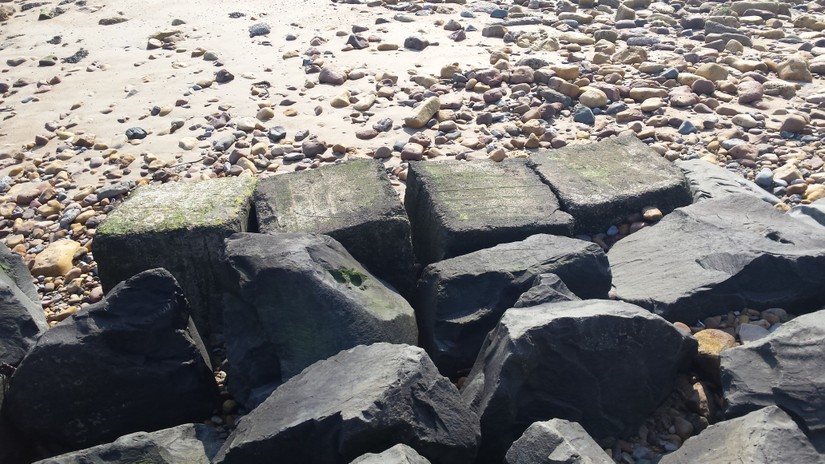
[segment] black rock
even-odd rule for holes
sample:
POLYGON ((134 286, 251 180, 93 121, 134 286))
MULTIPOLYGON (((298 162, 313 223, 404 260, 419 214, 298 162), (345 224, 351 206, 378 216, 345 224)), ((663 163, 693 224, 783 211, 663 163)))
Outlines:
POLYGON ((230 274, 227 281, 238 282, 225 293, 224 319, 227 357, 229 361, 228 386, 236 398, 251 409, 265 399, 278 384, 298 374, 311 364, 354 346, 379 342, 414 343, 417 339, 414 311, 404 299, 361 266, 338 242, 328 236, 299 233, 276 233, 271 235, 255 234, 236 234, 226 240, 226 266, 230 274))
POLYGON ((215 73, 215 81, 218 83, 226 83, 232 81, 236 77, 232 73, 225 69, 221 69, 215 73))
POLYGON ((215 464, 242 464, 271 463, 274 455, 281 464, 300 463, 345 463, 368 452, 385 449, 400 443, 408 445, 434 463, 455 463, 472 462, 476 455, 479 438, 478 418, 462 404, 457 389, 445 378, 441 377, 423 350, 417 347, 380 343, 351 349, 314 364, 275 390, 264 403, 242 418, 215 459, 215 464))
POLYGON ((508 243, 438 262, 426 267, 419 282, 416 306, 421 344, 430 354, 434 362, 445 375, 454 376, 461 370, 472 366, 488 332, 494 328, 504 312, 515 304, 521 295, 532 287, 537 275, 554 272, 580 298, 606 298, 611 285, 611 277, 606 256, 597 244, 565 237, 541 234, 532 236, 523 241, 508 243))
POLYGON ((140 431, 153 431, 183 423, 200 421, 209 418, 218 398, 218 391, 206 353, 188 314, 188 305, 178 284, 166 270, 156 269, 141 273, 115 287, 104 300, 79 311, 43 334, 12 375, 2 414, 18 429, 51 449, 73 450, 109 442, 124 434, 140 431))
POLYGON ((32 282, 32 277, 28 268, 18 254, 11 251, 4 245, 0 245, 0 364, 17 365, 43 332, 48 328, 37 291, 32 282))
POLYGON ((790 416, 777 406, 771 406, 751 413, 741 418, 729 420, 710 426, 698 435, 690 438, 677 450, 662 457, 659 464, 731 463, 766 464, 783 463, 825 463, 825 455, 818 453, 809 440, 790 416))
POLYGON ((572 99, 568 96, 561 93, 553 89, 548 88, 540 90, 539 95, 542 99, 548 103, 561 103, 566 108, 572 106, 572 99))
POLYGON ((818 433, 825 432, 825 377, 825 357, 822 350, 825 345, 825 310, 797 317, 788 322, 767 337, 721 352, 722 387, 726 403, 726 416, 736 417, 773 404, 778 405, 798 419, 807 430, 818 433))
POLYGON ((347 40, 346 44, 351 46, 355 49, 365 49, 369 47, 369 42, 362 37, 355 34, 351 34, 347 40))
POLYGON ((566 301, 573 301, 581 299, 571 292, 558 275, 551 273, 537 275, 532 287, 521 295, 512 307, 524 307, 533 306, 545 303, 550 303, 566 301))
POLYGON ((209 464, 224 442, 215 428, 201 424, 186 424, 175 427, 151 432, 138 432, 120 437, 113 442, 57 456, 40 461, 34 464, 84 464, 88 463, 101 464, 141 463, 162 464, 209 464))
POLYGON ((691 323, 706 317, 749 308, 764 309, 773 307, 794 308, 795 312, 811 311, 825 305, 825 273, 820 272, 825 264, 825 229, 811 227, 780 212, 754 196, 745 194, 733 194, 710 199, 673 211, 654 226, 645 228, 619 241, 608 253, 618 298, 644 307, 670 320, 691 323))
POLYGON ((355 459, 349 464, 430 464, 430 461, 425 458, 412 448, 404 444, 400 444, 392 447, 381 453, 367 453, 355 459))
POLYGON ((590 125, 595 124, 595 117, 592 110, 585 106, 581 105, 577 105, 574 109, 574 113, 573 118, 574 122, 590 125))
POLYGON ((276 143, 282 140, 286 137, 287 133, 285 129, 281 126, 276 126, 269 128, 267 135, 270 142, 276 143))
POLYGON ((139 127, 133 127, 126 130, 125 134, 128 140, 143 139, 147 136, 147 132, 143 129, 139 127))
POLYGON ((419 51, 424 49, 430 45, 429 41, 422 37, 414 36, 410 36, 405 39, 404 43, 404 47, 412 50, 419 51))
POLYGON ((500 462, 508 448, 533 422, 557 418, 578 422, 596 439, 634 434, 647 418, 671 391, 678 371, 688 367, 697 350, 696 340, 680 331, 663 319, 637 306, 610 300, 588 300, 547 304, 525 308, 514 308, 507 311, 496 328, 489 335, 470 374, 462 387, 462 398, 481 419, 482 442, 479 454, 483 462, 500 462))
POLYGON ((576 464, 610 464, 614 462, 579 424, 561 419, 553 419, 548 421, 532 423, 521 437, 515 441, 505 455, 505 464, 546 464, 553 463, 576 464))

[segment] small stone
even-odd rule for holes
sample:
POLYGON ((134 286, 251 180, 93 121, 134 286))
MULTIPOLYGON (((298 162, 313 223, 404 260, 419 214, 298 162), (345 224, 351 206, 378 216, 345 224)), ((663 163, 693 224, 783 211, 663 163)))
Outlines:
POLYGON ((760 82, 753 80, 745 80, 740 82, 737 88, 738 102, 741 104, 746 104, 761 100, 763 96, 764 92, 762 84, 760 82))
POLYGON ((759 325, 749 323, 745 323, 740 325, 737 331, 739 338, 742 343, 746 343, 758 340, 765 337, 771 333, 767 329, 759 325))
POLYGON ((268 35, 271 31, 269 25, 265 23, 257 23, 249 27, 249 37, 251 38, 259 36, 268 35))
POLYGON ((411 50, 420 51, 426 48, 430 44, 428 40, 422 37, 416 36, 410 36, 405 39, 404 43, 404 47, 411 50))
POLYGON ((789 114, 784 120, 781 126, 780 130, 793 133, 798 133, 802 132, 805 128, 808 122, 805 117, 797 114, 789 114))
POLYGON ((432 96, 418 105, 415 109, 413 114, 404 119, 404 124, 409 127, 414 128, 423 128, 427 123, 436 113, 440 108, 440 102, 438 96, 432 96))
POLYGON ((423 154, 424 148, 422 145, 415 143, 406 143, 403 147, 401 151, 401 157, 402 161, 418 161, 423 159, 423 154))
POLYGON ((742 127, 746 129, 750 129, 755 127, 760 124, 751 116, 747 114, 737 114, 731 119, 732 123, 738 126, 742 127))
POLYGON ((699 76, 703 77, 713 82, 719 81, 727 79, 729 72, 726 68, 716 63, 704 63, 693 73, 699 76))
POLYGON ((231 73, 225 69, 221 69, 215 73, 215 82, 220 84, 229 82, 234 80, 235 76, 231 73))
POLYGON ((655 207, 649 206, 642 209, 642 215, 645 221, 650 222, 655 222, 661 220, 664 214, 659 209, 655 207))
POLYGON ((577 122, 585 124, 592 125, 595 123, 595 117, 592 110, 586 106, 579 105, 574 108, 574 114, 573 118, 574 122, 577 122))
POLYGON ((797 56, 792 56, 777 65, 777 74, 780 79, 804 82, 812 82, 812 75, 807 61, 797 56))
POLYGON ((589 108, 603 107, 607 105, 609 100, 606 94, 602 90, 588 86, 579 97, 579 100, 581 104, 589 108))
POLYGON ((73 266, 72 262, 75 254, 80 247, 79 243, 72 240, 65 239, 54 242, 49 245, 35 257, 34 264, 32 268, 32 275, 35 276, 43 275, 49 277, 56 277, 61 276, 69 272, 73 266))
POLYGON ((319 83, 323 84, 336 85, 334 86, 342 85, 347 79, 347 74, 339 69, 334 67, 327 66, 327 67, 322 68, 319 74, 319 83))
POLYGON ((126 130, 125 134, 128 140, 143 139, 147 136, 147 132, 143 129, 139 127, 133 127, 126 130))
POLYGON ((275 113, 273 109, 270 107, 264 107, 260 109, 259 110, 256 115, 256 118, 262 121, 270 120, 271 119, 275 117, 275 113))

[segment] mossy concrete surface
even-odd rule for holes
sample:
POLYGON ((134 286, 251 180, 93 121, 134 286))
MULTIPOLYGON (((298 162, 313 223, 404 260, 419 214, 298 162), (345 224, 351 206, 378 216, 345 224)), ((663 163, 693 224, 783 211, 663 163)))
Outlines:
POLYGON ((408 174, 405 206, 411 222, 414 248, 418 261, 424 265, 503 243, 521 240, 538 233, 569 235, 572 231, 572 217, 562 211, 555 195, 523 161, 513 160, 499 163, 484 161, 411 162, 408 174))
POLYGON ((573 215, 577 232, 585 233, 602 232, 611 226, 625 221, 629 215, 640 212, 645 206, 655 206, 665 214, 678 207, 690 204, 692 200, 685 178, 681 170, 663 158, 633 135, 625 135, 588 144, 572 145, 557 150, 541 150, 530 158, 530 164, 558 196, 564 210, 573 215))
POLYGON ((257 186, 254 197, 259 233, 303 232, 329 235, 342 244, 347 251, 374 274, 390 283, 403 293, 407 293, 413 286, 413 256, 409 221, 403 207, 386 174, 382 162, 375 160, 355 160, 344 163, 272 177, 261 181, 257 186))
POLYGON ((257 180, 250 177, 233 177, 186 183, 155 185, 138 188, 125 202, 115 209, 99 227, 92 246, 102 285, 106 290, 142 271, 159 267, 167 269, 179 281, 192 307, 192 317, 205 340, 209 334, 221 331, 220 261, 224 246, 223 241, 233 233, 247 231, 252 197, 257 180))

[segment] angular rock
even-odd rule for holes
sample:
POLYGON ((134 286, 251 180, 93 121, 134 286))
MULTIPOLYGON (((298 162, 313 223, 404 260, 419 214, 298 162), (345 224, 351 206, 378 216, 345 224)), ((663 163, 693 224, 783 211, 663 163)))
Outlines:
POLYGON ((237 234, 226 240, 226 267, 230 275, 226 279, 235 283, 227 288, 224 313, 227 357, 229 361, 228 388, 240 402, 250 407, 258 404, 279 384, 296 375, 311 364, 354 346, 385 341, 395 343, 415 343, 418 336, 413 310, 405 300, 362 267, 338 242, 327 236, 302 233, 278 233, 273 235, 253 234, 237 234))
POLYGON ((532 235, 542 233, 567 235, 571 233, 572 217, 562 211, 554 194, 524 162, 507 160, 499 163, 483 161, 475 162, 412 162, 408 172, 405 205, 411 223, 413 244, 417 260, 423 265, 496 245, 524 239, 532 235))
POLYGON ((17 365, 43 332, 48 328, 37 291, 32 282, 32 277, 27 267, 20 256, 3 245, 0 248, 0 364, 17 365))
POLYGON ((120 437, 112 443, 101 445, 39 461, 34 464, 84 464, 88 463, 103 464, 119 464, 124 462, 162 464, 209 464, 224 442, 215 428, 201 424, 187 424, 148 433, 138 432, 120 437))
POLYGON ((674 163, 682 170, 687 180, 688 186, 693 196, 693 201, 698 202, 702 200, 714 198, 723 198, 732 194, 747 194, 752 195, 772 205, 780 203, 780 199, 761 188, 757 185, 723 168, 702 160, 678 160, 674 163))
POLYGON ((545 303, 580 300, 580 298, 570 291, 561 279, 556 274, 550 273, 537 275, 533 282, 533 286, 527 291, 522 294, 512 307, 524 307, 533 306, 545 303))
POLYGON ((611 285, 611 277, 606 256, 599 246, 594 243, 565 237, 539 234, 518 242, 508 243, 438 262, 425 268, 419 281, 416 305, 421 344, 428 352, 443 374, 454 377, 460 370, 471 368, 489 331, 495 328, 505 310, 513 306, 522 294, 529 289, 540 274, 554 273, 567 285, 572 292, 582 298, 606 298, 611 285))
POLYGON ((801 425, 811 432, 818 433, 825 431, 825 398, 821 393, 825 387, 825 359, 822 355, 822 347, 825 342, 825 311, 819 311, 792 319, 768 336, 741 346, 723 351, 721 355, 722 386, 726 404, 725 416, 736 417, 773 404, 778 405, 801 421, 801 425))
POLYGON ((404 124, 411 128, 423 128, 436 113, 440 108, 440 102, 438 96, 432 96, 425 100, 416 107, 413 114, 404 118, 404 124))
POLYGON ((188 305, 181 289, 173 277, 163 269, 153 269, 139 274, 115 287, 104 300, 79 311, 43 334, 13 374, 3 408, 4 415, 21 432, 47 446, 74 450, 109 442, 122 435, 139 431, 153 431, 188 422, 196 422, 209 418, 218 399, 218 391, 206 352, 190 318, 188 305), (53 382, 43 379, 60 379, 53 382))
POLYGON ((682 172, 635 137, 631 135, 610 138, 592 144, 569 145, 557 150, 541 150, 530 159, 530 164, 559 197, 562 208, 574 217, 576 231, 586 232, 605 231, 612 225, 622 223, 629 215, 640 212, 644 206, 653 205, 666 214, 676 208, 690 203, 690 196, 682 172))
POLYGON ((798 205, 793 207, 787 214, 796 219, 804 222, 812 226, 825 226, 825 199, 819 199, 808 205, 798 205))
POLYGON ((262 233, 287 232, 305 232, 329 235, 342 244, 352 256, 378 277, 387 281, 404 293, 410 291, 414 285, 413 264, 414 260, 410 232, 410 225, 405 211, 386 174, 382 162, 370 160, 356 160, 348 162, 269 178, 259 182, 254 194, 258 231, 262 233))
POLYGON ((422 348, 379 343, 356 347, 314 364, 273 392, 263 404, 241 419, 214 461, 218 464, 241 463, 245 464, 270 463, 273 456, 278 456, 278 463, 345 463, 367 452, 387 448, 401 443, 409 446, 434 463, 474 462, 480 437, 478 418, 463 405, 458 392, 448 380, 440 376, 422 348))
POLYGON ((542 464, 553 463, 576 464, 610 464, 614 462, 579 424, 561 419, 553 419, 548 421, 532 423, 521 437, 515 441, 505 455, 505 464, 542 464))
POLYGON ((367 453, 352 461, 350 464, 430 464, 430 461, 425 458, 412 448, 403 444, 398 444, 381 453, 367 453))
POLYGON ((751 413, 743 417, 722 422, 709 427, 696 436, 689 438, 678 451, 662 456, 659 464, 730 463, 771 464, 780 462, 795 463, 821 463, 825 461, 791 417, 777 406, 770 406, 751 413))
POLYGON ((512 443, 535 421, 559 418, 580 423, 589 434, 598 439, 610 436, 624 436, 635 433, 648 416, 670 393, 678 371, 688 366, 697 349, 696 341, 661 318, 637 306, 610 300, 588 300, 547 304, 526 308, 514 308, 507 311, 496 328, 491 331, 461 392, 463 401, 481 418, 482 442, 479 455, 484 462, 499 462, 512 443))
POLYGON ((825 229, 814 229, 780 212, 752 195, 732 194, 723 197, 707 199, 690 206, 678 209, 652 227, 645 228, 618 242, 609 252, 613 281, 619 299, 640 305, 670 320, 690 323, 708 317, 746 308, 763 309, 774 307, 786 307, 801 312, 817 309, 825 302, 825 275, 818 270, 825 264, 825 229))
POLYGON ((247 177, 230 177, 190 183, 175 183, 141 187, 107 217, 98 228, 92 245, 102 286, 109 290, 118 283, 144 270, 161 267, 173 274, 183 287, 192 309, 192 317, 204 338, 213 333, 221 331, 221 296, 218 265, 224 239, 235 233, 248 230, 252 194, 257 180, 247 177))

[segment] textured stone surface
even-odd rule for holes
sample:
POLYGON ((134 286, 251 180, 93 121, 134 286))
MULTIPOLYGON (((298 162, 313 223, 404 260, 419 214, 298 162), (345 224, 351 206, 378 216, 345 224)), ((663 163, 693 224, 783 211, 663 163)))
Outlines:
POLYGON ((666 214, 675 208, 691 203, 690 195, 681 171, 633 136, 620 136, 588 144, 577 144, 554 150, 541 150, 530 159, 530 164, 552 188, 557 195, 563 209, 574 217, 576 230, 583 232, 605 231, 610 225, 622 223, 629 215, 640 212, 645 206, 655 206, 666 214))
POLYGON ((441 377, 423 349, 417 347, 380 343, 346 350, 329 359, 316 363, 275 390, 264 403, 242 418, 215 459, 215 464, 240 463, 244 464, 271 463, 274 455, 280 463, 345 463, 370 451, 388 448, 399 443, 406 444, 431 461, 437 463, 474 462, 479 439, 478 417, 463 405, 456 389, 446 378, 441 377))
POLYGON ((35 342, 38 336, 48 328, 37 291, 32 282, 32 277, 20 256, 12 252, 4 245, 0 245, 0 362, 16 366, 35 342))
POLYGON ((433 163, 421 162, 410 163, 405 198, 405 206, 411 222, 413 243, 418 262, 424 265, 499 244, 521 240, 538 233, 570 235, 572 218, 560 209, 558 201, 552 191, 522 162, 513 160, 499 163, 482 161, 471 162, 457 161, 433 163))
POLYGON ((4 415, 25 435, 53 449, 74 450, 109 442, 122 435, 139 431, 152 431, 184 423, 208 419, 218 399, 218 389, 204 348, 189 316, 188 305, 175 279, 165 270, 157 269, 141 273, 115 287, 104 300, 79 311, 43 334, 13 374, 3 408, 4 415))
POLYGON ((439 262, 426 267, 419 282, 416 305, 421 344, 430 354, 434 362, 445 375, 455 376, 459 370, 471 368, 488 332, 495 327, 505 310, 513 306, 521 295, 530 288, 538 275, 550 272, 557 274, 573 293, 582 298, 606 298, 610 287, 611 278, 607 258, 599 246, 593 243, 565 237, 538 234, 521 241, 503 244, 439 262))
POLYGON ((228 381, 230 390, 237 399, 251 408, 267 397, 276 385, 298 374, 310 364, 357 345, 383 342, 415 344, 418 336, 414 312, 406 300, 367 271, 337 242, 328 236, 300 233, 282 233, 271 235, 245 233, 233 235, 226 242, 226 267, 230 275, 226 279, 233 282, 225 295, 226 354, 229 361, 228 381))
POLYGON ((779 199, 755 184, 730 171, 702 160, 678 160, 674 163, 682 170, 687 180, 688 185, 693 196, 694 202, 712 198, 719 198, 738 193, 753 195, 773 205, 779 203, 779 199))
POLYGON ((609 436, 624 436, 637 433, 638 428, 671 391, 678 371, 687 368, 696 352, 696 341, 661 318, 637 306, 610 300, 585 300, 509 309, 497 327, 490 333, 461 391, 462 398, 481 418, 482 442, 479 455, 484 462, 499 462, 512 443, 535 421, 558 418, 579 422, 590 435, 599 439, 609 436))
POLYGON ((188 424, 152 432, 138 432, 120 437, 112 443, 101 445, 39 461, 35 464, 111 464, 132 463, 161 464, 209 464, 223 443, 216 429, 202 424, 188 424))
POLYGON ((548 303, 579 300, 580 298, 570 291, 563 281, 556 274, 550 273, 537 275, 532 287, 527 291, 522 294, 513 306, 516 307, 523 307, 534 306, 539 304, 548 303))
POLYGON ((254 199, 259 233, 286 232, 306 232, 330 235, 343 245, 352 256, 368 268, 374 275, 386 280, 403 292, 409 291, 413 285, 413 256, 409 222, 402 204, 391 185, 381 162, 370 160, 355 160, 344 163, 272 177, 261 181, 256 188, 254 199))
POLYGON ((419 454, 412 448, 406 445, 400 444, 394 446, 383 452, 379 453, 367 453, 349 463, 351 464, 430 464, 430 461, 419 454))
POLYGON ((515 441, 508 451, 505 457, 505 464, 610 464, 614 463, 608 456, 578 423, 559 419, 533 423, 519 439, 515 441))
POLYGON ((232 177, 189 183, 164 184, 139 188, 122 204, 111 213, 98 229, 92 245, 102 285, 108 290, 118 283, 144 270, 160 267, 167 269, 181 284, 192 307, 192 317, 203 337, 221 330, 220 283, 216 277, 224 240, 233 233, 247 230, 252 194, 257 180, 246 177, 232 177))
POLYGON ((782 213, 752 195, 732 194, 724 197, 709 199, 674 211, 652 227, 648 227, 618 242, 608 253, 618 298, 644 307, 672 321, 693 322, 707 317, 746 308, 765 309, 773 307, 792 308, 798 313, 820 308, 825 301, 825 275, 820 271, 825 264, 825 229, 813 228, 782 213))
POLYGON ((726 404, 726 416, 731 417, 740 416, 751 411, 774 404, 778 405, 800 420, 808 430, 819 433, 825 432, 825 397, 822 393, 825 388, 825 357, 822 350, 825 345, 825 311, 819 311, 790 320, 770 335, 738 347, 721 352, 722 386, 726 404))
POLYGON ((751 413, 743 417, 722 422, 709 427, 696 436, 690 438, 676 451, 663 457, 659 464, 731 463, 768 464, 781 463, 825 463, 825 456, 816 451, 809 440, 789 415, 776 406, 771 406, 751 413))

